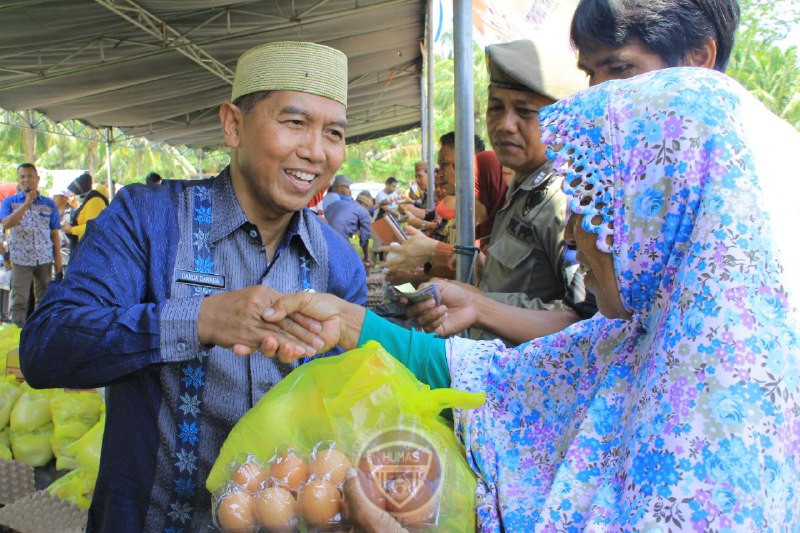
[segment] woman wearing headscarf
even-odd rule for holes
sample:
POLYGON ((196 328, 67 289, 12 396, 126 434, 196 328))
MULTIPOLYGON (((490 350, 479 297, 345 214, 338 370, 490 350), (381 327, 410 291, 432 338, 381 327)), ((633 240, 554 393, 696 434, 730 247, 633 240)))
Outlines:
MULTIPOLYGON (((796 296, 785 288, 798 265, 782 253, 779 228, 773 228, 772 210, 762 189, 776 183, 755 137, 780 127, 748 92, 725 75, 705 69, 684 68, 663 70, 591 88, 541 111, 542 127, 569 199, 568 240, 575 242, 588 289, 596 295, 600 314, 565 330, 506 351, 500 343, 440 339, 402 330, 353 305, 340 305, 327 295, 287 295, 266 313, 270 321, 296 310, 322 322, 322 336, 349 349, 374 338, 426 383, 486 393, 485 406, 456 414, 456 433, 464 443, 470 465, 478 476, 477 511, 480 531, 633 530, 800 530, 800 347, 796 296)), ((282 345, 280 357, 291 358, 291 344, 282 345)))
POLYGON ((108 205, 108 198, 99 190, 92 189, 92 176, 86 171, 69 184, 68 188, 81 202, 78 208, 74 210, 69 222, 62 225, 62 229, 67 235, 70 241, 70 246, 71 254, 76 248, 79 241, 84 235, 88 221, 92 220, 98 216, 108 205))

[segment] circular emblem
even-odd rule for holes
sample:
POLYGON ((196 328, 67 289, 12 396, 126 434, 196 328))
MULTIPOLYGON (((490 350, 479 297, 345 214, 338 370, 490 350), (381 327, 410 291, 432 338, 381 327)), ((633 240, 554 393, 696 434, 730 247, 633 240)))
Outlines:
POLYGON ((431 437, 427 436, 422 430, 405 427, 396 427, 388 429, 383 429, 367 440, 358 457, 358 468, 368 475, 363 477, 358 476, 365 494, 376 494, 377 498, 385 501, 385 509, 403 525, 413 527, 424 525, 435 524, 438 513, 439 500, 443 479, 443 460, 431 437))

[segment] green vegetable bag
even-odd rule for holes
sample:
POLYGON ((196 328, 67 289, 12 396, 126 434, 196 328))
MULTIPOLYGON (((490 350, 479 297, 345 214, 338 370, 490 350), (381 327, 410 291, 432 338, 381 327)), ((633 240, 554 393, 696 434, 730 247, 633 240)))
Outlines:
POLYGON ((229 479, 231 466, 252 453, 265 462, 278 450, 290 447, 307 456, 320 441, 333 440, 338 448, 346 453, 353 464, 362 464, 366 455, 360 454, 380 441, 383 435, 391 435, 389 441, 410 432, 418 436, 414 442, 429 443, 438 456, 434 474, 440 478, 438 522, 425 531, 475 531, 475 496, 476 482, 450 426, 439 414, 442 410, 455 407, 470 409, 483 405, 486 396, 450 389, 431 389, 417 380, 414 375, 375 342, 370 342, 363 347, 338 356, 318 359, 296 369, 265 395, 234 427, 223 445, 205 485, 211 493, 224 488, 229 479))

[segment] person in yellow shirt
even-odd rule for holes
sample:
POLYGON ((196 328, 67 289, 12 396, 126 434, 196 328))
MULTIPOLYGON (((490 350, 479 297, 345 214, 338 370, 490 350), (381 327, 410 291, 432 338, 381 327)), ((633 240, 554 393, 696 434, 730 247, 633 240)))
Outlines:
POLYGON ((81 205, 73 212, 69 222, 62 224, 62 228, 69 238, 71 245, 71 254, 74 253, 78 243, 85 233, 88 222, 98 216, 108 205, 107 190, 104 186, 100 186, 96 189, 92 189, 92 177, 87 171, 71 182, 68 188, 77 198, 81 199, 81 205))

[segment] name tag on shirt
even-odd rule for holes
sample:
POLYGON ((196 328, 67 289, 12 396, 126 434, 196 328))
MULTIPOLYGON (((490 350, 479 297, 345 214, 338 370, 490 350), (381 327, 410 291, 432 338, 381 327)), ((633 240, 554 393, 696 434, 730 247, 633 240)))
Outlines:
POLYGON ((176 282, 197 286, 222 289, 225 289, 225 276, 178 269, 175 269, 175 276, 176 282))

